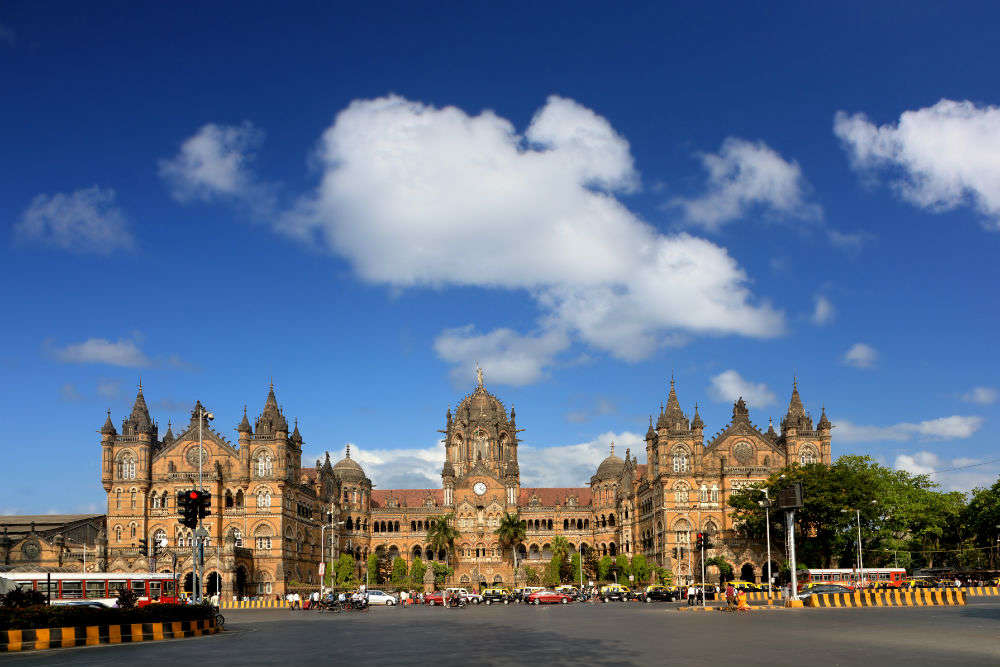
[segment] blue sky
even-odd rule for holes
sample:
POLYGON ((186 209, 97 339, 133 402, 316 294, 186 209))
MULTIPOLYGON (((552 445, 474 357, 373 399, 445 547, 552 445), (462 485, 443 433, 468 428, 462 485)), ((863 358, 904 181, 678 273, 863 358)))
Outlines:
POLYGON ((287 416, 299 418, 309 458, 351 442, 380 488, 434 485, 442 461, 437 442, 445 411, 473 387, 475 361, 484 364, 488 387, 517 409, 524 485, 580 485, 606 453, 610 439, 635 450, 672 374, 688 412, 697 400, 710 433, 726 425, 735 396, 745 396, 758 425, 784 414, 794 375, 815 418, 824 404, 834 424, 834 454, 869 453, 886 463, 917 471, 963 468, 936 476, 947 488, 967 489, 997 478, 995 430, 999 384, 995 349, 1000 221, 1000 99, 995 82, 997 8, 989 3, 839 3, 834 10, 796 3, 725 7, 559 3, 498 9, 490 4, 218 3, 199 7, 10 2, 0 9, 0 171, 0 211, 7 247, 2 293, 6 325, 0 333, 8 483, 0 512, 86 511, 101 507, 98 434, 107 407, 117 422, 129 410, 140 374, 155 419, 184 423, 196 398, 216 411, 218 430, 230 438, 244 406, 259 412, 271 377, 287 416))

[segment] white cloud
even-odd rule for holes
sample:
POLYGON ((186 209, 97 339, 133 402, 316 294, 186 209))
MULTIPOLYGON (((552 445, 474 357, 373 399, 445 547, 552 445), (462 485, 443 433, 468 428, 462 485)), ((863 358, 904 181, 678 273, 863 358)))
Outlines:
POLYGON ((714 230, 753 211, 760 211, 779 216, 802 219, 818 219, 822 214, 820 206, 806 202, 807 185, 798 163, 787 161, 763 142, 755 143, 731 137, 724 141, 719 152, 700 154, 701 161, 708 174, 705 194, 693 199, 677 198, 670 203, 682 208, 688 222, 714 230))
POLYGON ((480 335, 472 324, 442 331, 434 341, 434 348, 440 358, 454 365, 451 373, 454 383, 463 386, 474 379, 476 362, 485 370, 487 382, 493 381, 499 384, 518 385, 530 384, 539 380, 558 354, 569 346, 569 338, 558 330, 523 336, 510 329, 500 328, 480 335))
POLYGON ((870 368, 874 366, 878 359, 878 353, 872 346, 860 342, 851 346, 845 353, 842 359, 845 364, 859 368, 870 368))
POLYGON ((849 254, 855 255, 861 251, 864 246, 874 241, 876 237, 872 234, 864 231, 854 232, 843 232, 833 229, 827 229, 827 237, 831 244, 835 247, 843 250, 849 254))
POLYGON ((926 440, 951 440, 968 438, 980 429, 984 421, 983 417, 954 415, 915 423, 903 422, 887 426, 858 425, 845 420, 839 420, 835 422, 834 438, 839 442, 848 443, 857 443, 887 441, 905 442, 915 439, 926 440))
POLYGON ((734 402, 741 397, 751 406, 763 407, 775 403, 776 397, 764 383, 753 383, 742 377, 737 371, 730 369, 712 377, 708 392, 716 400, 722 402, 734 402))
POLYGON ((42 194, 35 197, 14 227, 15 240, 26 243, 33 242, 75 252, 86 253, 108 254, 120 250, 132 250, 135 244, 123 213, 115 204, 115 192, 111 189, 103 189, 96 186, 68 193, 42 194))
POLYGON ((608 431, 599 435, 590 441, 569 445, 542 446, 525 444, 518 447, 518 454, 522 485, 530 487, 584 487, 599 465, 609 454, 609 445, 613 440, 616 446, 615 453, 620 458, 625 458, 626 448, 630 448, 633 454, 646 451, 643 435, 627 431, 623 432, 608 431))
POLYGON ((121 339, 114 341, 98 338, 90 338, 85 341, 64 346, 51 348, 51 352, 56 359, 68 363, 100 363, 118 366, 133 367, 147 366, 151 364, 151 360, 147 357, 133 340, 121 339))
POLYGON ((174 197, 181 202, 196 200, 210 201, 217 198, 221 198, 244 202, 258 209, 269 209, 273 203, 271 188, 259 182, 249 167, 255 156, 252 151, 260 145, 264 137, 263 132, 248 122, 238 126, 227 126, 210 123, 200 128, 198 132, 184 141, 178 154, 169 160, 159 160, 159 173, 169 186, 174 197))
POLYGON ((981 386, 973 388, 962 396, 963 401, 985 405, 994 404, 1000 397, 1000 392, 996 388, 981 386))
POLYGON ((813 323, 818 326, 822 326, 831 323, 835 318, 836 314, 836 310, 831 301, 826 297, 818 294, 815 298, 815 304, 813 314, 811 319, 813 323))
POLYGON ((942 100, 933 106, 902 113, 897 124, 877 126, 861 113, 850 115, 840 110, 834 117, 834 133, 843 141, 855 168, 872 174, 883 168, 901 197, 917 206, 934 211, 946 211, 969 203, 990 220, 992 228, 1000 230, 1000 106, 980 106, 968 101, 942 100))
POLYGON ((954 458, 949 461, 930 451, 918 451, 911 454, 900 454, 895 458, 894 468, 912 473, 924 475, 942 471, 930 476, 932 480, 940 484, 945 491, 968 491, 977 487, 987 487, 993 484, 1000 475, 1000 466, 995 463, 982 465, 982 460, 964 457, 954 458))
MULTIPOLYGON (((638 181, 627 142, 602 117, 568 99, 551 97, 521 136, 508 121, 487 110, 473 117, 454 107, 436 108, 395 96, 353 102, 323 134, 316 159, 323 172, 319 186, 278 223, 281 230, 344 255, 365 281, 402 288, 460 286, 527 290, 543 309, 539 330, 561 333, 627 360, 642 359, 662 345, 677 344, 691 334, 730 334, 770 338, 783 332, 784 316, 766 303, 757 303, 748 287, 748 277, 724 248, 686 234, 664 236, 630 212, 615 195, 636 189, 638 181)), ((521 335, 508 349, 531 348, 512 378, 538 378, 551 357, 555 334, 521 335)), ((478 345, 513 339, 508 331, 470 335, 478 345)), ((458 360, 470 368, 467 354, 458 360)))
POLYGON ((103 379, 98 381, 96 389, 97 395, 102 398, 114 399, 120 396, 121 382, 117 380, 103 379))

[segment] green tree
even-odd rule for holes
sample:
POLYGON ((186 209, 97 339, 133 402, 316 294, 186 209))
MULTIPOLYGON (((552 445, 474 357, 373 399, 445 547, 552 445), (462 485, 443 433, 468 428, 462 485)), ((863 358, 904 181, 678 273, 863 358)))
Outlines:
POLYGON ((615 557, 614 570, 617 574, 619 583, 627 583, 629 575, 632 574, 628 557, 623 554, 619 554, 615 557))
POLYGON ((454 573, 454 569, 446 563, 440 562, 434 562, 430 564, 433 567, 435 575, 435 586, 438 588, 443 588, 448 580, 454 573))
POLYGON ((597 550, 590 547, 582 550, 583 556, 583 568, 586 575, 593 580, 599 580, 600 578, 599 562, 597 550))
POLYGON ((580 575, 581 557, 579 553, 575 552, 570 557, 568 563, 568 577, 564 577, 564 581, 579 584, 580 575))
POLYGON ((397 588, 403 588, 407 586, 408 580, 408 570, 406 562, 402 557, 396 557, 393 561, 390 580, 393 586, 397 588))
POLYGON ((455 519, 453 512, 436 519, 427 518, 427 524, 429 527, 427 531, 427 540, 432 548, 436 551, 446 550, 448 561, 455 562, 454 546, 456 541, 461 535, 459 531, 454 527, 455 519))
POLYGON ((337 588, 354 588, 358 585, 356 574, 355 560, 347 553, 341 555, 336 563, 334 571, 335 579, 335 584, 337 588))
POLYGON ((973 489, 970 503, 963 509, 961 523, 965 526, 969 537, 976 547, 988 549, 990 565, 992 569, 1000 569, 1000 543, 998 543, 1000 520, 1000 478, 992 487, 973 489))
POLYGON ((651 570, 651 576, 655 576, 657 582, 668 587, 673 584, 673 574, 668 568, 656 566, 653 566, 651 570))
POLYGON ((511 514, 506 512, 500 520, 499 527, 495 530, 503 559, 510 558, 515 568, 515 584, 520 563, 517 562, 516 553, 517 547, 523 543, 526 538, 526 523, 520 519, 519 513, 511 514))
POLYGON ((423 586, 423 580, 427 567, 419 557, 415 557, 410 568, 410 585, 416 589, 421 590, 423 586))
POLYGON ((631 572, 635 577, 635 582, 638 584, 644 584, 649 582, 650 574, 651 573, 650 566, 644 554, 636 554, 631 561, 631 572))
POLYGON ((553 587, 561 583, 561 571, 564 558, 558 554, 554 554, 545 568, 542 577, 542 581, 545 586, 553 587))
POLYGON ((367 580, 369 584, 378 584, 379 555, 375 551, 371 551, 368 556, 366 562, 366 570, 367 580))
POLYGON ((614 563, 614 560, 609 556, 606 555, 601 557, 597 564, 597 573, 599 581, 607 581, 611 578, 611 574, 614 563))
POLYGON ((523 571, 525 581, 527 586, 537 586, 540 582, 539 574, 535 568, 530 566, 524 566, 523 571))

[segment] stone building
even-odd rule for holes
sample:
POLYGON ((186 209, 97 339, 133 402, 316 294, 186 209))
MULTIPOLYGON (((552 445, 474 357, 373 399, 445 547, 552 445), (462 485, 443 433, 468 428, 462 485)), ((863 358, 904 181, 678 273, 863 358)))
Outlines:
POLYGON ((180 526, 176 494, 197 487, 200 457, 203 485, 212 495, 211 515, 203 521, 208 534, 204 558, 204 579, 206 592, 245 594, 281 594, 288 585, 318 583, 321 528, 335 503, 338 489, 329 460, 303 470, 301 463, 303 441, 297 422, 291 430, 271 387, 260 415, 252 428, 246 412, 236 430, 239 439, 234 444, 213 429, 200 401, 194 405, 189 424, 175 437, 170 424, 162 438, 150 414, 140 386, 131 413, 123 420, 120 433, 113 425, 110 412, 101 430, 102 483, 107 495, 107 562, 110 571, 150 571, 177 572, 186 591, 192 589, 192 530, 180 526), (156 562, 140 553, 138 540, 144 537, 162 547, 156 562))
MULTIPOLYGON (((517 549, 522 564, 541 569, 550 557, 554 537, 565 536, 573 551, 594 549, 600 555, 645 554, 651 562, 670 569, 679 583, 700 578, 698 556, 692 552, 696 532, 713 534, 714 548, 706 556, 724 556, 742 579, 761 580, 765 564, 765 545, 743 543, 734 533, 726 498, 733 492, 766 479, 770 473, 789 464, 830 463, 831 425, 824 412, 814 427, 794 384, 788 408, 778 430, 754 426, 743 398, 736 401, 729 424, 708 437, 696 405, 689 419, 680 406, 674 383, 645 435, 645 464, 627 449, 622 459, 611 450, 584 487, 538 488, 521 486, 516 414, 485 388, 481 372, 476 387, 445 415, 442 487, 426 489, 377 489, 347 448, 344 459, 331 466, 329 454, 313 468, 301 468, 302 440, 297 423, 291 432, 271 389, 253 429, 245 412, 233 445, 201 419, 203 476, 213 498, 205 572, 208 591, 260 594, 283 593, 290 585, 318 583, 321 535, 329 539, 328 557, 348 552, 361 564, 376 549, 408 560, 446 560, 455 567, 454 584, 476 586, 513 580, 512 557, 501 551, 494 532, 505 512, 518 513, 527 526, 527 538, 517 549), (430 524, 451 513, 460 536, 454 554, 432 549, 427 536, 430 524)), ((191 532, 179 526, 175 495, 197 483, 199 402, 183 432, 175 438, 169 425, 161 440, 140 389, 132 410, 118 433, 109 416, 100 432, 103 451, 102 482, 108 495, 107 558, 110 570, 176 570, 191 585, 191 532), (137 540, 143 535, 166 546, 155 565, 136 551, 137 540)))
POLYGON ((0 571, 84 571, 100 571, 106 564, 101 558, 105 541, 105 516, 100 514, 8 516, 0 516, 0 571))
POLYGON ((680 583, 700 578, 698 557, 692 549, 698 531, 713 535, 714 548, 705 557, 720 555, 728 560, 742 579, 762 580, 766 557, 765 545, 745 543, 735 536, 727 500, 730 493, 765 480, 771 472, 793 463, 830 462, 831 425, 824 411, 816 426, 804 408, 795 383, 780 432, 754 426, 743 398, 734 403, 731 422, 708 439, 696 405, 690 420, 680 407, 673 380, 655 423, 651 417, 646 437, 646 463, 642 464, 627 450, 623 460, 612 451, 599 465, 587 486, 568 488, 534 488, 520 486, 516 414, 485 388, 481 374, 476 389, 461 401, 453 414, 449 408, 443 431, 446 452, 440 489, 372 490, 372 483, 359 464, 348 457, 334 466, 334 473, 345 486, 341 518, 345 523, 338 546, 361 561, 373 550, 383 548, 389 555, 442 561, 449 554, 433 550, 427 541, 428 524, 452 512, 460 537, 449 563, 456 567, 454 583, 473 585, 498 582, 512 583, 512 559, 501 553, 494 532, 505 512, 516 513, 526 522, 527 540, 518 547, 520 561, 539 570, 551 556, 551 543, 558 534, 565 537, 573 549, 596 549, 599 555, 644 553, 649 561, 670 569, 680 583))

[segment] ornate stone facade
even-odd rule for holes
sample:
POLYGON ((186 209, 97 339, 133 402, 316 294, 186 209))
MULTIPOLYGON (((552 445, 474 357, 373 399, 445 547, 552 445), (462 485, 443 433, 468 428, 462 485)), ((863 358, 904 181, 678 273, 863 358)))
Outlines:
MULTIPOLYGON (((754 426, 743 398, 735 402, 730 423, 708 439, 696 405, 690 420, 680 406, 672 380, 666 402, 646 433, 646 464, 627 451, 623 460, 612 451, 600 464, 586 487, 534 488, 520 486, 517 415, 486 389, 481 376, 477 385, 445 418, 442 488, 377 490, 349 450, 338 464, 317 461, 315 468, 301 469, 302 438, 296 425, 291 433, 271 389, 253 429, 244 411, 235 446, 201 421, 203 478, 213 497, 205 571, 209 588, 248 594, 279 594, 295 583, 316 584, 324 523, 332 557, 343 551, 361 561, 378 548, 407 559, 447 560, 455 567, 454 584, 476 586, 513 580, 512 559, 501 552, 494 532, 505 512, 518 513, 527 525, 527 540, 519 548, 518 560, 539 569, 548 561, 553 538, 564 535, 573 549, 595 549, 601 555, 644 553, 651 562, 669 568, 681 583, 695 578, 699 562, 692 549, 697 531, 714 535, 714 548, 706 556, 723 555, 741 578, 760 580, 764 566, 764 545, 743 543, 735 537, 726 498, 737 489, 763 481, 773 471, 793 463, 830 462, 831 425, 824 412, 814 428, 795 387, 779 432, 754 426), (452 513, 460 536, 453 555, 431 549, 427 536, 430 523, 452 513)), ((175 438, 170 427, 161 440, 140 391, 119 435, 109 417, 100 432, 103 452, 102 482, 108 495, 107 529, 109 569, 147 571, 151 565, 136 549, 140 536, 166 544, 155 569, 176 572, 191 579, 190 531, 179 527, 175 494, 197 483, 199 402, 187 427, 175 438)))
POLYGON ((640 464, 628 450, 623 459, 612 453, 599 465, 588 486, 576 488, 529 488, 520 486, 517 428, 513 406, 508 413, 501 401, 480 384, 462 400, 453 414, 449 408, 443 432, 446 452, 441 489, 373 490, 360 465, 348 458, 335 465, 334 472, 351 485, 352 505, 343 507, 344 530, 339 547, 361 560, 379 546, 394 556, 440 560, 448 554, 433 551, 427 541, 428 523, 452 512, 461 535, 450 563, 456 567, 455 583, 474 585, 513 580, 512 560, 501 553, 494 533, 504 512, 518 513, 527 524, 527 540, 520 548, 519 559, 540 569, 549 558, 553 538, 562 534, 574 549, 596 549, 600 555, 644 553, 650 561, 670 569, 678 582, 694 580, 700 563, 692 549, 697 531, 713 535, 714 548, 705 557, 723 555, 741 577, 761 580, 766 558, 764 545, 743 543, 734 536, 726 498, 737 489, 763 481, 773 471, 793 463, 830 462, 831 425, 824 412, 815 426, 803 407, 796 384, 779 434, 770 424, 766 432, 753 424, 743 398, 735 402, 730 424, 706 440, 703 423, 696 406, 690 421, 681 409, 673 382, 655 423, 651 420, 646 436, 646 464, 640 464), (350 471, 349 480, 339 470, 350 471))
POLYGON ((109 414, 101 431, 102 483, 107 494, 108 569, 112 571, 177 571, 184 587, 190 591, 192 567, 192 530, 180 526, 176 493, 197 487, 200 457, 204 488, 212 494, 211 514, 203 523, 209 534, 204 560, 206 590, 241 594, 281 594, 289 585, 318 583, 321 529, 337 499, 338 485, 329 459, 313 468, 301 469, 302 439, 297 422, 291 431, 271 388, 253 429, 246 414, 236 429, 239 441, 234 444, 212 429, 204 408, 197 402, 185 429, 175 438, 170 425, 161 439, 150 415, 140 386, 131 414, 122 423, 120 434, 114 427, 109 414), (138 540, 144 537, 163 546, 155 563, 138 551, 138 540), (202 446, 199 454, 199 421, 202 446))

